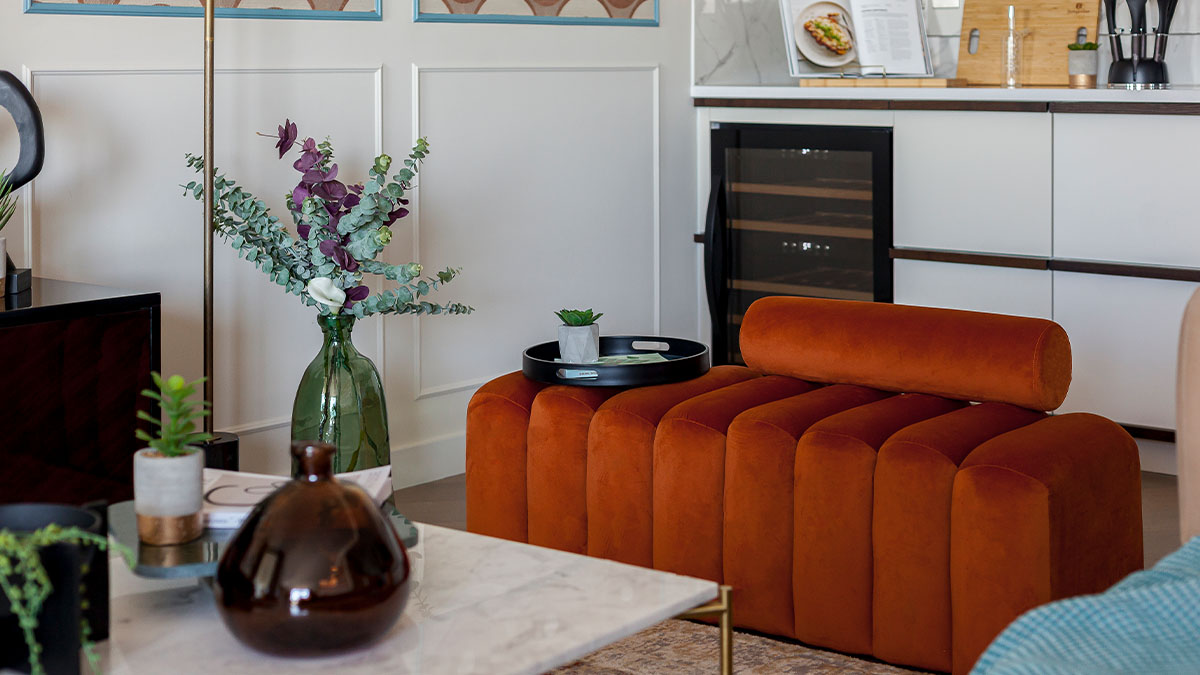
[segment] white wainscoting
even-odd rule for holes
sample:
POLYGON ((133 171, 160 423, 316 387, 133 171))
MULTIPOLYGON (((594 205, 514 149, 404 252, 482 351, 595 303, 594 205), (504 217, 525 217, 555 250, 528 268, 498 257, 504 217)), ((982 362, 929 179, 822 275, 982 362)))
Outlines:
MULTIPOLYGON (((196 177, 184 165, 184 152, 201 150, 201 73, 197 70, 63 70, 31 68, 27 78, 43 112, 48 140, 45 168, 26 203, 31 212, 23 245, 37 275, 122 288, 162 292, 163 371, 199 378, 202 368, 202 207, 178 186, 196 177)), ((272 133, 285 116, 298 123, 301 136, 333 137, 342 179, 360 180, 383 142, 379 67, 220 70, 217 75, 217 164, 271 206, 273 213, 289 221, 282 196, 297 182, 291 156, 279 161, 271 138, 256 137, 254 132, 272 133)), ((288 472, 287 425, 296 386, 304 368, 319 349, 321 337, 312 313, 218 240, 215 258, 216 425, 238 431, 242 438, 242 466, 247 471, 288 472)), ((355 332, 356 346, 380 363, 383 321, 364 321, 355 332)))
POLYGON ((463 301, 478 308, 469 318, 441 317, 414 320, 413 391, 417 400, 471 390, 497 375, 520 368, 520 350, 531 344, 556 338, 554 311, 566 307, 591 307, 606 314, 600 322, 603 334, 656 333, 660 330, 659 245, 659 126, 658 67, 652 65, 526 68, 413 66, 413 136, 428 136, 433 154, 421 171, 418 209, 414 210, 413 249, 430 271, 452 265, 465 270, 437 299, 463 301))

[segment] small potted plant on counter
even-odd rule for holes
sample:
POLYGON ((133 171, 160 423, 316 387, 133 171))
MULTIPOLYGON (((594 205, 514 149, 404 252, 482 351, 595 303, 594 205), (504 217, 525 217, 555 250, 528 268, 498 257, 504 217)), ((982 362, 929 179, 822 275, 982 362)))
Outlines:
POLYGON ((594 314, 592 309, 582 310, 563 309, 555 313, 562 322, 558 330, 559 351, 561 360, 567 363, 594 363, 599 361, 599 328, 596 321, 604 314, 600 313, 594 314))
POLYGON ((138 417, 158 427, 157 437, 139 429, 136 437, 150 446, 138 451, 134 459, 134 490, 139 538, 145 543, 153 545, 169 545, 183 543, 198 538, 203 530, 202 509, 203 453, 193 445, 212 439, 209 434, 196 431, 196 421, 210 414, 209 403, 204 401, 189 401, 204 378, 188 383, 178 374, 163 380, 157 372, 151 374, 158 391, 144 390, 142 394, 159 402, 165 422, 155 418, 144 411, 138 411, 138 417))
POLYGON ((1068 45, 1068 61, 1069 87, 1075 89, 1094 89, 1097 83, 1098 61, 1098 43, 1092 42, 1072 43, 1068 45))
MULTIPOLYGON (((0 507, 0 671, 9 672, 13 669, 34 674, 75 674, 80 672, 79 652, 82 648, 94 672, 99 672, 99 657, 93 650, 92 629, 87 620, 85 569, 111 545, 102 530, 102 520, 95 512, 77 507, 54 504, 8 504, 0 507)), ((129 563, 133 555, 126 547, 113 543, 129 563)))

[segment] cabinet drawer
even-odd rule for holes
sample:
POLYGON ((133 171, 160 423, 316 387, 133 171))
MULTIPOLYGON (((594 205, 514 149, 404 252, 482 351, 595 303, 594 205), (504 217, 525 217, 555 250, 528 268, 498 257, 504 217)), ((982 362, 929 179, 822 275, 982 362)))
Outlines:
POLYGON ((894 303, 989 312, 1050 319, 1052 310, 1052 279, 1050 271, 910 260, 894 260, 894 303))
POLYGON ((1066 329, 1072 343, 1073 379, 1069 394, 1060 412, 1084 411, 1102 415, 1122 423, 1171 429, 1175 428, 1175 396, 1178 342, 1184 307, 1198 284, 1187 282, 1054 272, 1054 319, 1066 329))
POLYGON ((1193 267, 1200 267, 1200 227, 1196 227, 1196 159, 1200 154, 1200 126, 1194 117, 1184 116, 1054 114, 1054 257, 1193 267))
POLYGON ((894 127, 894 238, 895 246, 1024 255, 1049 256, 1051 244, 1052 123, 1050 114, 1038 113, 928 111, 896 111, 894 127))

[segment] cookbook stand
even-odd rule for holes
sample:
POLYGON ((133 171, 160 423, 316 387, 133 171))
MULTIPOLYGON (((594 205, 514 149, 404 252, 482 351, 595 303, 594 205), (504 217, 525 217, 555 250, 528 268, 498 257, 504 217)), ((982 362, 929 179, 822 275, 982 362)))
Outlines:
POLYGON ((798 83, 800 87, 886 87, 921 88, 946 88, 962 84, 962 80, 950 78, 939 78, 896 76, 889 76, 884 66, 860 66, 859 69, 866 68, 878 69, 882 72, 877 75, 865 75, 860 72, 848 71, 844 66, 836 75, 820 78, 801 78, 798 83))

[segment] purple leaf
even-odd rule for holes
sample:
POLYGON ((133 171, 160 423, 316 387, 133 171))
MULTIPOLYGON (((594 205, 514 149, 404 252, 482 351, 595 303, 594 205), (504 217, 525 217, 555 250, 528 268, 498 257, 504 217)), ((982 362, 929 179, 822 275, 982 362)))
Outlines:
POLYGON ((297 231, 302 240, 308 240, 310 231, 311 229, 311 225, 305 224, 301 224, 297 226, 297 231))
POLYGON ((300 184, 293 190, 292 197, 294 208, 294 210, 301 210, 305 199, 310 196, 310 192, 304 184, 300 184))
POLYGON ((313 168, 318 163, 320 159, 319 153, 304 152, 296 161, 293 166, 297 171, 306 172, 313 168))
POLYGON ((368 287, 364 285, 359 285, 346 291, 347 298, 356 302, 366 299, 369 296, 370 292, 368 287))
POLYGON ((340 249, 340 248, 334 240, 330 239, 325 239, 319 245, 320 252, 328 257, 332 258, 335 256, 335 252, 340 249))
POLYGON ((398 220, 408 215, 410 211, 404 207, 400 207, 388 214, 388 219, 385 225, 389 226, 398 220))
POLYGON ((279 150, 279 158, 282 159, 295 143, 298 135, 298 129, 296 124, 287 119, 284 124, 278 127, 278 134, 279 140, 276 145, 279 150))

